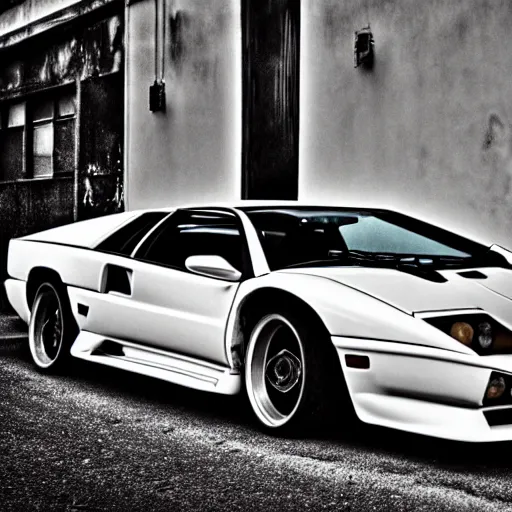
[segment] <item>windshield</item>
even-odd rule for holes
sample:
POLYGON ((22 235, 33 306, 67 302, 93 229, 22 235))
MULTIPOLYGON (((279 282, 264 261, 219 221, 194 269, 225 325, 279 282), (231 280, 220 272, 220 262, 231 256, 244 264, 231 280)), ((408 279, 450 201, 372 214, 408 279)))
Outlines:
POLYGON ((377 210, 373 211, 329 210, 299 208, 295 209, 249 209, 245 210, 256 228, 266 256, 272 270, 293 266, 322 264, 323 265, 353 265, 356 259, 358 265, 379 261, 406 261, 407 256, 415 262, 435 261, 438 266, 461 265, 485 249, 479 244, 425 223, 396 213, 377 210))
POLYGON ((468 253, 409 230, 382 219, 370 215, 358 216, 358 222, 350 225, 340 226, 339 230, 349 250, 356 250, 377 253, 385 253, 415 255, 450 256, 455 257, 469 257, 468 253))

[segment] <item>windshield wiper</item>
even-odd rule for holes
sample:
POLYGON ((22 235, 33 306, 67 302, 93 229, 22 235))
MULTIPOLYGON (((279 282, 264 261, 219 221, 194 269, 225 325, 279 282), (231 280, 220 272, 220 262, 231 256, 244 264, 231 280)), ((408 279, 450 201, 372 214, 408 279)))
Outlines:
POLYGON ((351 250, 329 250, 330 258, 311 260, 299 262, 283 267, 284 268, 299 268, 311 266, 345 266, 353 264, 364 266, 370 266, 394 268, 401 270, 412 268, 428 270, 440 269, 448 267, 466 265, 468 262, 473 261, 473 257, 446 256, 424 255, 397 254, 393 253, 375 253, 363 251, 351 250))
POLYGON ((369 253, 361 251, 343 250, 329 250, 329 258, 318 259, 299 262, 285 266, 284 268, 299 268, 311 266, 343 266, 366 263, 371 263, 375 265, 383 264, 388 265, 391 263, 396 264, 399 259, 396 255, 387 254, 369 253))
POLYGON ((295 268, 312 267, 337 266, 341 266, 346 265, 351 263, 345 258, 329 258, 327 259, 310 260, 308 261, 300 262, 284 266, 283 269, 295 268))

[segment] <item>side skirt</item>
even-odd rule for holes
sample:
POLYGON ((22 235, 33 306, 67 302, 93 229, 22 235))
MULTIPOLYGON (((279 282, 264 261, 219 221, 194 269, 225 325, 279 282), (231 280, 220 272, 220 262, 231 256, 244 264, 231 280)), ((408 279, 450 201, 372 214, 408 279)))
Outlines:
POLYGON ((150 347, 122 340, 111 338, 81 330, 71 349, 71 355, 74 357, 118 368, 159 379, 190 388, 222 394, 233 395, 238 393, 241 388, 241 375, 228 368, 216 364, 150 347))

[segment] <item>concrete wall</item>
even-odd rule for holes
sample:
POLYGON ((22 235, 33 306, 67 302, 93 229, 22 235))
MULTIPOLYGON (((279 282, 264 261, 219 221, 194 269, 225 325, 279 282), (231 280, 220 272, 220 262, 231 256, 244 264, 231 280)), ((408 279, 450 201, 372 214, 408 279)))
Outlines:
POLYGON ((382 205, 402 209, 466 233, 484 241, 496 241, 512 247, 512 35, 512 3, 507 0, 342 0, 302 0, 301 69, 300 175, 299 199, 382 205), (375 65, 372 71, 353 67, 353 33, 369 22, 375 37, 375 65))
POLYGON ((240 197, 241 151, 241 41, 239 0, 210 0, 207 9, 203 0, 167 0, 166 35, 163 47, 165 59, 166 112, 149 112, 149 86, 154 82, 155 0, 147 0, 131 4, 126 22, 128 27, 126 51, 127 62, 126 81, 126 158, 125 189, 128 209, 184 203, 227 200, 240 197))

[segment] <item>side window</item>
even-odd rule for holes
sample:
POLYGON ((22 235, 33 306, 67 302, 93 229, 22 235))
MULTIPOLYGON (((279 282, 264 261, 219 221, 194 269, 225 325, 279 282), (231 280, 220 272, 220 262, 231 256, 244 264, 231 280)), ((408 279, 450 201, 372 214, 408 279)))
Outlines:
POLYGON ((137 217, 133 220, 119 229, 99 244, 96 248, 96 250, 127 256, 131 254, 137 245, 148 232, 161 220, 169 213, 163 212, 147 212, 137 217))
POLYGON ((24 101, 23 103, 12 104, 3 111, 3 116, 1 128, 0 153, 0 180, 16 180, 24 177, 25 169, 25 143, 26 105, 24 101))
POLYGON ((198 255, 217 255, 224 258, 237 269, 243 272, 244 266, 244 248, 243 239, 234 217, 211 214, 207 216, 186 212, 186 214, 180 213, 170 219, 166 222, 155 236, 145 242, 136 255, 137 259, 171 267, 181 270, 186 270, 185 261, 189 256, 198 255))

